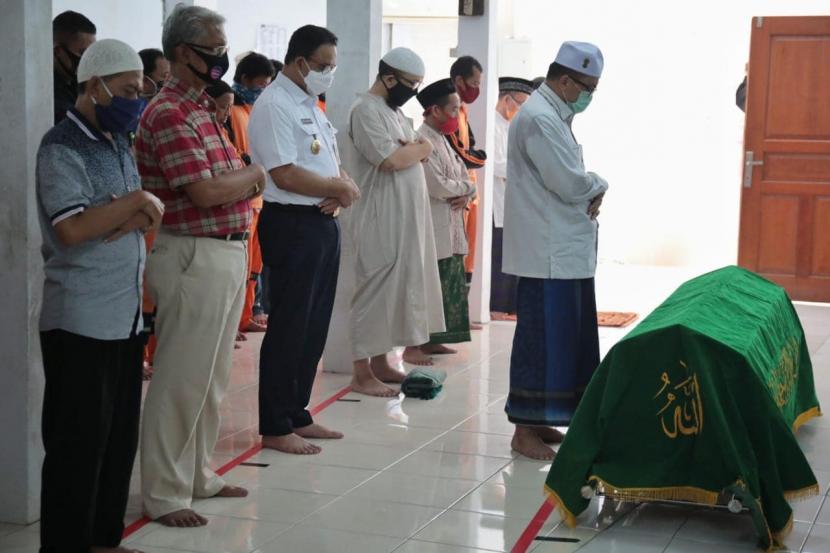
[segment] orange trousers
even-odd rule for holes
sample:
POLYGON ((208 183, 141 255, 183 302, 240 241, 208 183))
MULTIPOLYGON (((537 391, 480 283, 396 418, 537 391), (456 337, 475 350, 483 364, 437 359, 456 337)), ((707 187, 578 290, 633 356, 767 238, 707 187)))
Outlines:
POLYGON ((259 209, 253 209, 253 215, 252 224, 250 228, 248 242, 248 256, 249 264, 248 271, 249 279, 246 286, 245 300, 239 326, 240 331, 244 330, 249 324, 253 317, 253 307, 255 302, 256 288, 257 280, 263 268, 263 264, 257 228, 261 210, 259 209))
MULTIPOLYGON (((154 354, 156 349, 157 341, 154 333, 149 336, 148 342, 145 346, 144 351, 144 361, 152 366, 154 354)), ((148 292, 146 284, 144 284, 142 309, 142 313, 147 314, 151 314, 155 311, 155 306, 148 292)), ((149 255, 155 240, 156 235, 156 231, 150 231, 144 235, 147 255, 149 255)))
POLYGON ((469 204, 469 210, 465 211, 464 219, 468 245, 468 253, 465 259, 465 272, 471 275, 474 271, 477 237, 478 201, 475 200, 469 204))

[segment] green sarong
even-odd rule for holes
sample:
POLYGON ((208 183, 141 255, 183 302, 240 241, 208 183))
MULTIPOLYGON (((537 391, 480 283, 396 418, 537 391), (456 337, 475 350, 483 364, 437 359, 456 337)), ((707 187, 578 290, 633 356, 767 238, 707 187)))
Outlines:
POLYGON ((444 332, 431 334, 429 345, 467 342, 471 340, 470 330, 468 301, 467 296, 468 292, 464 264, 464 255, 454 255, 438 261, 438 265, 443 297, 443 304, 446 330, 444 332))
POLYGON ((769 548, 775 538, 784 537, 793 523, 789 500, 819 493, 816 479, 793 434, 797 427, 821 413, 814 389, 812 368, 803 330, 792 304, 782 288, 742 268, 727 267, 686 282, 607 354, 590 382, 552 466, 546 482, 546 490, 570 526, 590 502, 581 493, 588 483, 610 496, 630 500, 675 500, 714 505, 734 495, 752 511, 762 546, 769 548))

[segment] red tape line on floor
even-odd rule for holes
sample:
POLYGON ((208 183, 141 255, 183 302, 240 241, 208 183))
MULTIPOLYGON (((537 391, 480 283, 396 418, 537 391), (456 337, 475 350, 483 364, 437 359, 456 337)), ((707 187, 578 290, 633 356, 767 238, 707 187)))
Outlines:
POLYGON ((556 504, 550 501, 545 501, 530 522, 511 550, 511 553, 526 553, 533 543, 534 540, 554 509, 556 504))
MULTIPOLYGON (((216 473, 221 476, 235 468, 255 455, 262 450, 261 444, 257 444, 244 452, 218 469, 216 473)), ((313 407, 309 411, 312 416, 316 415, 344 396, 351 392, 351 388, 347 386, 313 407)), ((121 539, 125 539, 151 522, 151 519, 144 517, 126 526, 121 539)))

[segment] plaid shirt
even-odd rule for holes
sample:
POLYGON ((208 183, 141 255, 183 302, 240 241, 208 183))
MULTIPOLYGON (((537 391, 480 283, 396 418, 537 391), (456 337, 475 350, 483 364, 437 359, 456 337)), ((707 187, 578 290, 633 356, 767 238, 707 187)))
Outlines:
POLYGON ((249 200, 239 201, 227 207, 218 206, 205 209, 197 207, 181 187, 211 178, 245 167, 234 148, 221 134, 212 114, 206 108, 208 97, 195 91, 176 78, 170 78, 159 93, 151 102, 142 116, 136 137, 136 160, 144 189, 153 193, 165 203, 165 212, 161 226, 172 233, 196 236, 224 235, 248 230, 253 218, 249 200))

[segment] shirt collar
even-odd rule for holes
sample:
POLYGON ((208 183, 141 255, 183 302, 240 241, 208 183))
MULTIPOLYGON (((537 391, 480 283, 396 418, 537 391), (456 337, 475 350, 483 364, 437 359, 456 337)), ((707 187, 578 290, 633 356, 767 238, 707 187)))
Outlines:
POLYGON ((71 107, 67 112, 67 118, 74 122, 87 137, 95 141, 107 140, 105 136, 94 126, 75 108, 71 107))
POLYGON ((206 94, 204 92, 200 93, 194 88, 189 86, 177 77, 172 76, 167 79, 161 90, 167 89, 186 100, 189 100, 202 106, 204 105, 205 98, 206 94))
POLYGON ((567 123, 570 124, 575 114, 571 108, 551 89, 547 83, 543 83, 538 89, 538 91, 557 112, 561 119, 567 123))
POLYGON ((277 76, 274 82, 274 85, 284 89, 297 104, 308 103, 315 103, 316 99, 301 88, 282 72, 280 72, 277 76))

